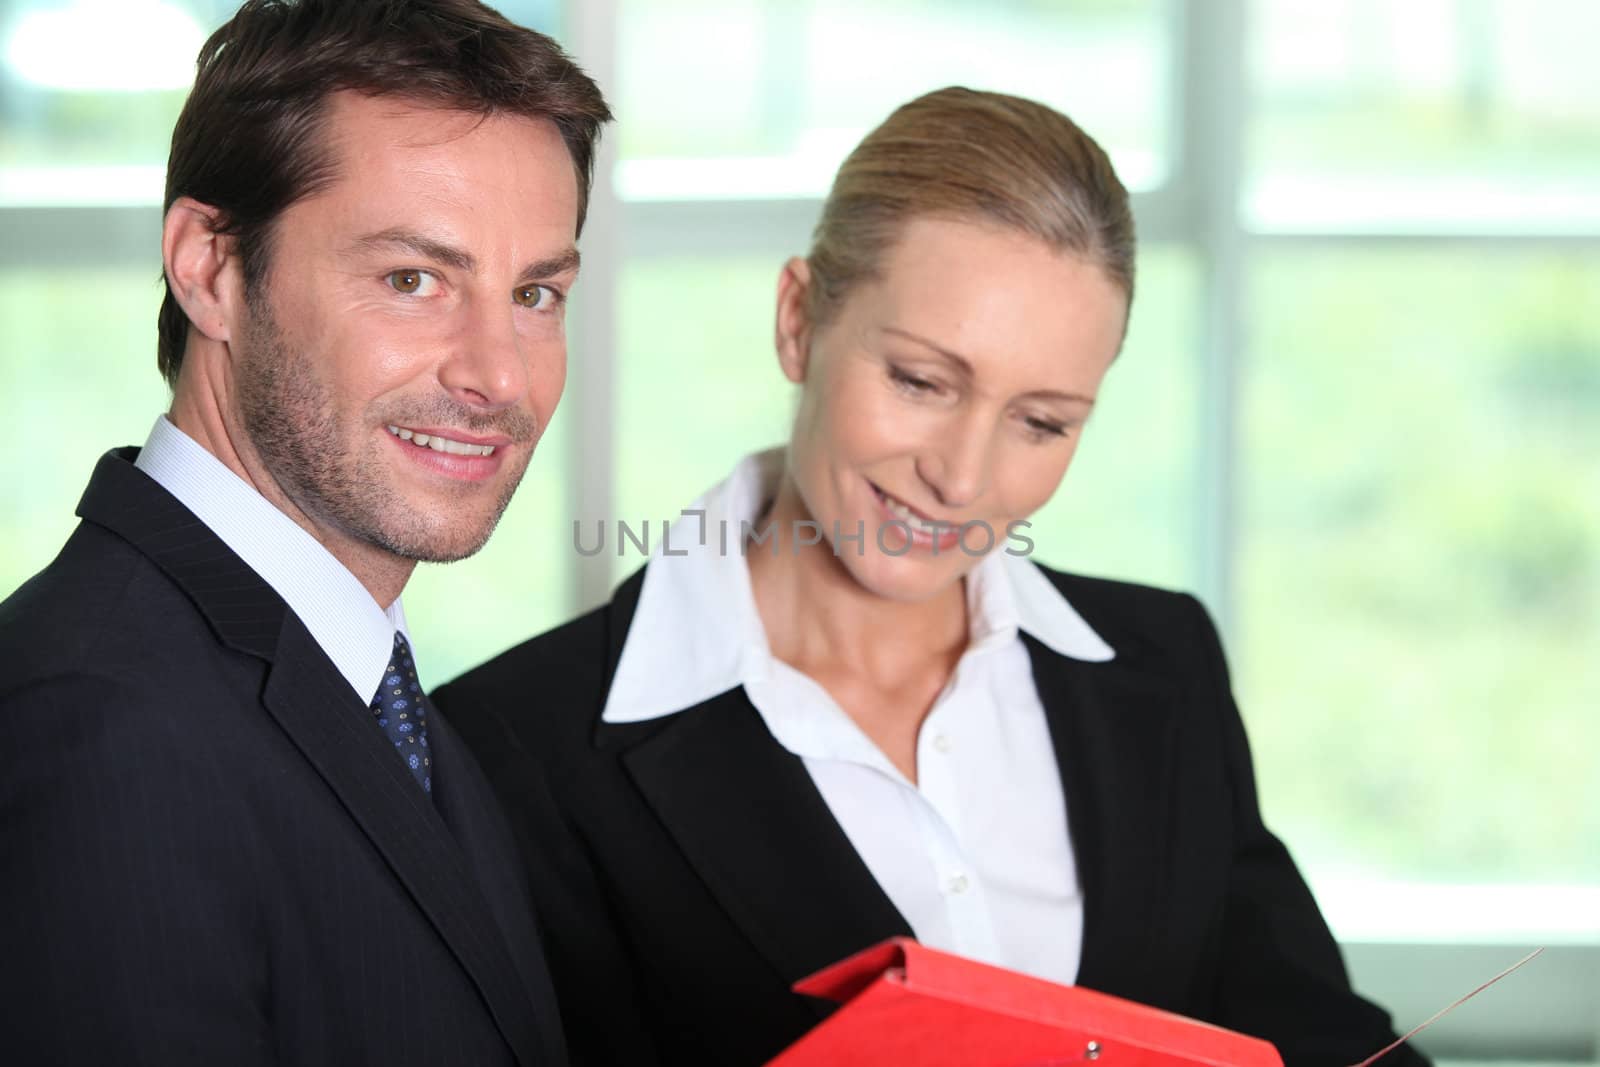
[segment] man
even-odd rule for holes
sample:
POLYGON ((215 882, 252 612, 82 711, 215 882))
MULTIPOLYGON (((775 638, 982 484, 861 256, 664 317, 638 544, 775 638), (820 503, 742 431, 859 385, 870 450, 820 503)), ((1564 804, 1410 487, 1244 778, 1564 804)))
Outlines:
POLYGON ((565 383, 562 307, 573 280, 598 128, 610 117, 596 86, 553 43, 470 0, 251 0, 208 41, 172 142, 162 248, 167 292, 160 314, 159 362, 174 397, 143 449, 114 450, 99 462, 77 512, 83 520, 56 560, 0 606, 0 996, 5 1063, 300 1064, 559 1064, 565 1055, 520 864, 481 771, 421 693, 399 596, 416 561, 462 559, 483 545, 521 477, 565 383))

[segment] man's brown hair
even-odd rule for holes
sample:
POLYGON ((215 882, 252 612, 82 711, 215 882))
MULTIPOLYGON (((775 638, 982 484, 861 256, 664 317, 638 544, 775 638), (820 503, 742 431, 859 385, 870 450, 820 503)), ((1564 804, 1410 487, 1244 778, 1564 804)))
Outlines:
MULTIPOLYGON (((218 209, 217 231, 236 238, 247 294, 263 283, 270 260, 274 222, 284 210, 335 179, 333 154, 322 135, 328 97, 341 90, 399 97, 486 116, 501 113, 549 120, 557 127, 569 151, 578 180, 577 230, 581 231, 592 183, 596 137, 611 114, 597 86, 550 37, 514 24, 477 0, 249 0, 207 40, 198 57, 196 81, 174 128, 163 209, 185 196, 218 209)), ((158 366, 170 386, 177 383, 190 323, 168 286, 159 315, 158 366)))

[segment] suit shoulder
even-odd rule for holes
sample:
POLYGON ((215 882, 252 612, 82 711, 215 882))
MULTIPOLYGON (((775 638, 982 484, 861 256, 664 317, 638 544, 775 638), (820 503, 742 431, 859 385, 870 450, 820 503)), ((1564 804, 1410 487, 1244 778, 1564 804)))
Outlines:
POLYGON ((1198 636, 1208 643, 1215 641, 1214 627, 1205 608, 1193 595, 1143 584, 1065 572, 1041 565, 1040 569, 1078 614, 1121 656, 1136 659, 1168 659, 1194 650, 1198 636))
POLYGON ((1145 584, 1067 572, 1039 564, 1039 569, 1078 612, 1092 623, 1139 628, 1164 625, 1176 621, 1189 626, 1198 603, 1191 594, 1145 584))
POLYGON ((176 684, 195 692, 217 678, 216 671, 239 656, 227 654, 198 606, 159 566, 127 541, 92 523, 82 523, 53 561, 0 604, 0 658, 9 668, 0 682, 0 697, 79 676, 97 676, 115 683, 128 699, 140 693, 182 715, 204 715, 204 706, 170 699, 176 684))
POLYGON ((84 522, 75 530, 54 560, 0 603, 0 660, 14 666, 5 680, 6 688, 27 684, 31 680, 89 664, 100 658, 101 643, 126 638, 153 606, 137 603, 156 578, 166 583, 154 565, 128 543, 100 528, 84 522))
POLYGON ((610 601, 513 647, 442 686, 437 692, 457 698, 500 698, 533 685, 543 699, 581 700, 601 697, 610 682, 609 665, 613 648, 619 648, 631 619, 642 582, 642 569, 621 584, 610 601))
POLYGON ((607 695, 615 665, 614 656, 631 621, 642 577, 638 572, 619 588, 611 601, 553 629, 521 643, 431 692, 430 699, 478 751, 509 742, 541 755, 585 749, 607 695))
POLYGON ((477 667, 466 672, 439 689, 441 697, 447 691, 458 698, 498 697, 531 686, 545 699, 558 694, 565 699, 579 697, 601 686, 607 680, 602 677, 607 645, 606 606, 602 606, 512 647, 477 667))

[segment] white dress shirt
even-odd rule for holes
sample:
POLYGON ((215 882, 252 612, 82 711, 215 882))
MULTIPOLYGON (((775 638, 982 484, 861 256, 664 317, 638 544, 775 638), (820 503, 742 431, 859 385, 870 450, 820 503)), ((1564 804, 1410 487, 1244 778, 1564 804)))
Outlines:
POLYGON ((354 575, 317 540, 163 415, 158 418, 134 465, 172 494, 281 596, 365 704, 373 700, 391 659, 396 631, 409 635, 400 599, 383 609, 354 575))
POLYGON ((650 561, 602 718, 609 723, 638 722, 684 711, 741 684, 777 743, 801 758, 828 807, 878 883, 923 944, 1063 983, 1075 981, 1081 949, 1082 899, 1052 740, 1019 630, 1025 630, 1056 653, 1083 660, 1108 661, 1114 654, 1032 563, 997 550, 985 558, 966 579, 970 643, 924 721, 917 743, 917 784, 908 780, 818 683, 772 656, 753 596, 748 567, 739 549, 741 522, 755 523, 776 486, 783 454, 777 450, 749 457, 674 524, 650 561))

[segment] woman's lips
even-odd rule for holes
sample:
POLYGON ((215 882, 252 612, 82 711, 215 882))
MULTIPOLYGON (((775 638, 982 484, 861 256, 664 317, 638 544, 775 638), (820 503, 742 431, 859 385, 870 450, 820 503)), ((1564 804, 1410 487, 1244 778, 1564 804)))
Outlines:
POLYGON ((930 518, 868 480, 867 482, 877 501, 883 524, 890 524, 904 536, 908 532, 912 548, 928 548, 936 553, 954 549, 960 541, 961 525, 930 518))

